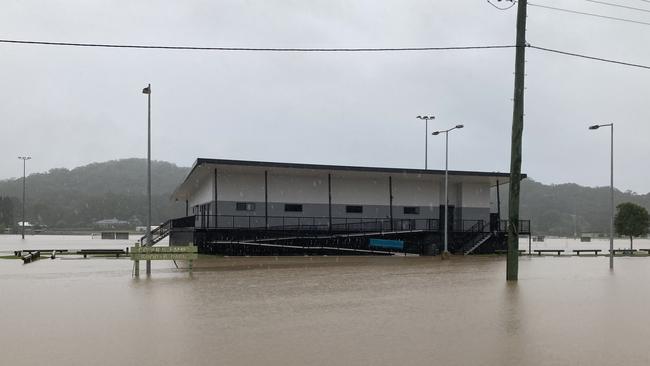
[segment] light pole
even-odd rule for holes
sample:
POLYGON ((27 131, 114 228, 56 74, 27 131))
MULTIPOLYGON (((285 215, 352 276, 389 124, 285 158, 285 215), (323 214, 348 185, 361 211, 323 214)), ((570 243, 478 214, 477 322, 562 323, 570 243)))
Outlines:
POLYGON ((425 120, 425 170, 427 170, 428 152, 427 153, 428 147, 428 121, 430 120, 434 120, 436 116, 430 115, 432 116, 428 116, 424 115, 426 116, 417 116, 418 119, 425 120))
MULTIPOLYGON (((148 207, 147 226, 146 228, 147 246, 152 246, 151 225, 151 86, 149 83, 148 86, 141 91, 148 96, 148 127, 147 160, 147 185, 148 207)), ((146 272, 148 276, 151 272, 151 261, 147 259, 146 264, 146 272)))
POLYGON ((593 125, 588 128, 591 130, 595 130, 601 127, 610 127, 610 193, 610 259, 609 263, 610 265, 610 269, 613 269, 614 251, 613 245, 614 235, 614 188, 613 181, 614 163, 613 156, 614 152, 613 147, 613 131, 614 127, 613 123, 608 123, 610 124, 593 125))
POLYGON ((20 156, 17 158, 23 161, 23 182, 22 203, 22 220, 21 224, 22 228, 22 239, 26 238, 25 237, 25 208, 26 186, 26 161, 31 159, 31 157, 27 156, 20 156))
POLYGON ((443 260, 449 256, 448 247, 448 136, 449 132, 455 129, 460 129, 464 127, 461 123, 452 128, 446 130, 436 131, 431 134, 434 135, 438 135, 441 133, 445 133, 445 191, 444 214, 444 250, 442 256, 443 260))

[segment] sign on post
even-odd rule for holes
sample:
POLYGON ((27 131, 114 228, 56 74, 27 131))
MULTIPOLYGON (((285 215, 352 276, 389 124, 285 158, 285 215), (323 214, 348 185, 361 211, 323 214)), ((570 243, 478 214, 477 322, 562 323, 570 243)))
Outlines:
POLYGON ((130 247, 131 255, 131 259, 135 261, 142 260, 194 260, 198 258, 198 248, 195 246, 178 246, 156 247, 141 246, 141 247, 130 247))

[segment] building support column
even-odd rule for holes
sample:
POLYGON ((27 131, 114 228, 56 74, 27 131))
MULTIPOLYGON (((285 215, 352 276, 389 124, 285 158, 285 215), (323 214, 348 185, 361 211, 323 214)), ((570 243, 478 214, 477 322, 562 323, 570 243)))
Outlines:
POLYGON ((392 182, 392 176, 389 176, 389 208, 390 226, 390 230, 394 232, 393 221, 393 201, 392 182))
POLYGON ((501 214, 500 195, 499 181, 497 179, 496 183, 496 187, 497 203, 497 222, 498 226, 497 227, 497 231, 499 231, 500 227, 501 214))
POLYGON ((264 185, 265 205, 265 226, 267 230, 269 226, 268 223, 268 172, 269 171, 265 170, 264 175, 264 185))
POLYGON ((218 191, 217 174, 217 170, 215 167, 214 172, 214 204, 215 224, 214 228, 218 228, 218 191))
POLYGON ((188 200, 185 200, 185 215, 186 217, 189 216, 189 204, 188 200))
POLYGON ((332 229, 332 202, 331 183, 331 173, 328 173, 328 204, 329 224, 329 230, 331 233, 332 229))

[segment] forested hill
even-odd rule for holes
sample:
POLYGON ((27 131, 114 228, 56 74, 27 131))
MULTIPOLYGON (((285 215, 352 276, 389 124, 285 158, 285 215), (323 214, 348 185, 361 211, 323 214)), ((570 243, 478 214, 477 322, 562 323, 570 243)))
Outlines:
MULTIPOLYGON (((530 219, 534 234, 572 236, 575 230, 576 234, 584 233, 609 233, 610 214, 610 187, 586 187, 571 183, 552 185, 546 185, 527 178, 522 182, 520 215, 522 219, 530 219)), ((650 194, 638 194, 629 191, 625 192, 615 190, 614 201, 615 205, 624 202, 631 202, 641 205, 650 211, 650 194)), ((502 201, 502 207, 507 211, 508 186, 503 186, 501 191, 502 201)))
MULTIPOLYGON (((26 221, 54 227, 64 227, 68 228, 89 227, 96 221, 111 218, 146 223, 147 207, 146 184, 147 178, 146 159, 125 159, 99 163, 95 163, 70 170, 61 168, 53 169, 46 173, 30 174, 27 178, 26 221)), ((167 162, 152 161, 152 214, 154 224, 168 218, 184 216, 184 203, 170 202, 170 195, 190 170, 167 162)), ((22 178, 0 181, 0 197, 11 197, 13 204, 14 222, 20 220, 20 199, 22 195, 22 178)), ((10 226, 11 219, 3 223, 0 216, 0 225, 10 226)))
MULTIPOLYGON (((126 159, 92 164, 72 169, 53 169, 46 173, 30 174, 27 178, 26 221, 54 228, 91 228, 95 221, 113 218, 130 221, 134 224, 146 222, 147 207, 146 186, 146 159, 126 159)), ((546 185, 527 179, 522 182, 520 218, 532 220, 533 233, 551 235, 573 235, 574 231, 578 233, 607 232, 609 223, 609 187, 590 188, 572 184, 546 185)), ((184 202, 171 202, 170 195, 190 170, 167 162, 153 161, 152 166, 152 211, 154 223, 159 223, 167 219, 184 215, 184 202)), ((22 178, 0 181, 0 226, 12 227, 20 220, 22 188, 22 178)), ((630 192, 615 191, 615 204, 622 202, 634 202, 650 210, 650 194, 641 195, 630 192)), ((503 217, 507 218, 507 185, 501 187, 503 217)))

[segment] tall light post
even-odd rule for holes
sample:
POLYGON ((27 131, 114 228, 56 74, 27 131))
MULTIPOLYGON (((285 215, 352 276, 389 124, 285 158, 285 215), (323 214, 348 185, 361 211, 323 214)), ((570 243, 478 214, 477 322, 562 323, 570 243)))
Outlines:
POLYGON ((22 220, 21 224, 22 228, 22 239, 26 238, 25 237, 25 208, 26 186, 26 161, 31 159, 31 157, 29 156, 20 156, 17 158, 23 161, 23 182, 22 203, 22 220))
POLYGON ((436 117, 432 115, 430 116, 423 115, 425 116, 417 116, 418 119, 425 120, 425 170, 427 170, 428 166, 427 167, 428 155, 428 121, 430 120, 434 120, 435 118, 436 117))
POLYGON ((610 193, 610 259, 609 263, 610 265, 610 269, 613 269, 614 257, 613 247, 614 235, 614 195, 613 174, 614 170, 613 149, 613 131, 614 127, 613 123, 608 123, 610 124, 593 125, 588 128, 591 130, 595 130, 601 127, 610 127, 610 193))
POLYGON ((444 250, 442 256, 443 260, 449 256, 448 245, 448 181, 448 136, 450 132, 456 129, 460 129, 464 127, 461 123, 452 128, 446 130, 436 131, 431 134, 435 136, 444 133, 445 135, 445 190, 444 213, 444 250))
MULTIPOLYGON (((148 207, 147 226, 146 228, 147 246, 152 246, 151 223, 151 86, 149 83, 148 86, 141 91, 148 96, 148 126, 147 159, 147 185, 148 207)), ((151 272, 151 261, 147 259, 146 264, 146 272, 148 276, 151 272)))

